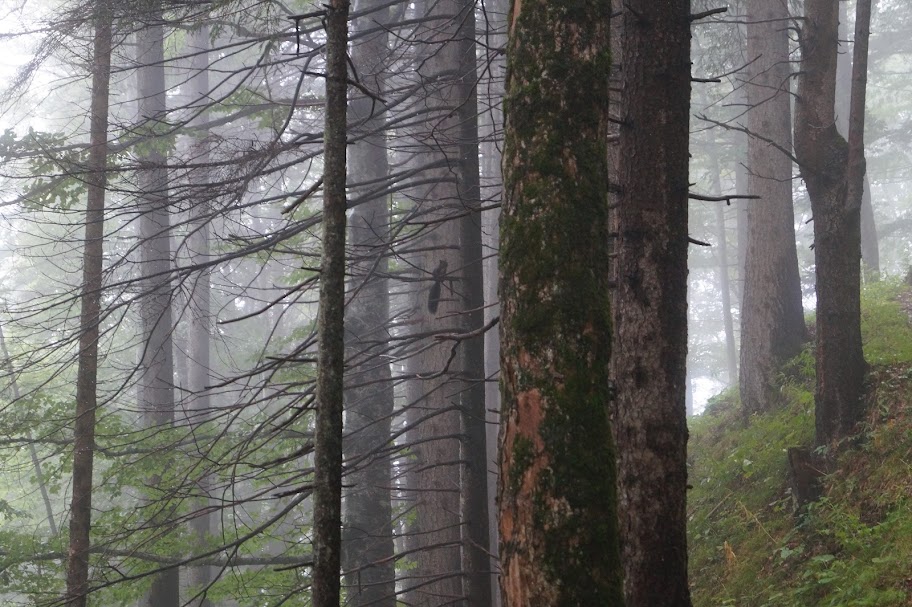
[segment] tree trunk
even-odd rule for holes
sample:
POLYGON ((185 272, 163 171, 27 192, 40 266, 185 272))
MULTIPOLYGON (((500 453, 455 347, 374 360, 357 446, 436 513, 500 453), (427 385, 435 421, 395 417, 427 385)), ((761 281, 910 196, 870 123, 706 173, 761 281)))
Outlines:
POLYGON ((860 327, 860 204, 852 204, 847 198, 847 179, 848 145, 836 129, 834 113, 838 35, 838 4, 827 0, 807 0, 799 40, 802 53, 802 61, 796 105, 795 148, 802 175, 809 192, 814 220, 817 302, 816 353, 816 440, 821 446, 847 434, 861 416, 865 364, 862 353, 860 327))
MULTIPOLYGON (((483 93, 481 100, 485 103, 482 143, 482 197, 486 205, 497 207, 483 213, 483 244, 486 255, 484 263, 485 319, 486 324, 501 315, 497 288, 500 212, 499 206, 502 201, 501 151, 503 142, 501 101, 503 96, 503 77, 506 66, 503 57, 496 49, 506 48, 507 0, 489 0, 485 3, 486 13, 488 54, 487 61, 488 69, 483 73, 480 89, 483 93)), ((498 434, 500 425, 500 394, 497 380, 500 362, 500 344, 498 332, 492 330, 485 334, 485 360, 487 423, 488 512, 489 544, 491 548, 490 567, 493 572, 499 567, 496 499, 497 487, 498 434)), ((490 576, 493 607, 501 605, 498 575, 490 576)))
MULTIPOLYGON (((734 331, 731 298, 730 271, 728 255, 728 241, 725 217, 725 208, 724 203, 716 203, 715 214, 717 233, 717 267, 718 285, 721 296, 721 309, 725 339, 727 377, 729 386, 735 385, 738 375, 736 341, 734 331)), ((722 192, 718 156, 714 153, 715 145, 709 154, 712 188, 713 195, 721 196, 722 192)))
MULTIPOLYGON (((210 282, 210 270, 204 269, 193 279, 188 302, 190 317, 188 372, 188 387, 191 400, 189 424, 204 427, 211 416, 212 405, 209 391, 213 377, 211 367, 211 333, 214 327, 211 311, 210 282)), ((200 167, 191 172, 190 177, 194 199, 191 215, 188 243, 190 265, 196 265, 210 261, 209 225, 211 208, 208 164, 210 160, 208 130, 196 134, 192 154, 193 161, 200 167)), ((205 104, 210 92, 208 73, 209 65, 210 27, 203 25, 189 33, 189 50, 193 55, 191 62, 192 103, 195 111, 198 104, 205 104)), ((211 543, 213 517, 208 511, 209 505, 210 479, 205 475, 196 483, 199 496, 194 505, 200 513, 191 520, 190 526, 202 547, 211 543)), ((197 592, 204 592, 215 578, 210 566, 192 566, 188 571, 189 585, 197 592)), ((210 114, 206 111, 201 111, 192 123, 205 124, 210 114)), ((212 603, 203 596, 193 603, 193 607, 211 607, 212 603)), ((197 452, 206 453, 206 445, 196 445, 197 452)))
MULTIPOLYGON (((738 200, 732 202, 736 209, 737 253, 737 293, 736 297, 740 311, 743 315, 744 290, 747 250, 749 236, 748 227, 748 213, 752 200, 738 200)), ((748 146, 747 136, 740 132, 735 134, 737 153, 737 165, 735 169, 735 186, 737 194, 744 194, 748 193, 749 174, 746 166, 748 146)), ((744 84, 738 90, 739 103, 747 107, 747 97, 744 84)))
POLYGON ((687 578, 686 523, 686 405, 688 190, 688 123, 690 84, 690 3, 685 0, 627 0, 624 12, 624 109, 620 138, 620 199, 618 209, 618 277, 614 369, 617 396, 616 431, 619 460, 619 506, 627 607, 679 607, 691 605, 687 578))
POLYGON ((779 1, 752 0, 748 4, 748 79, 746 83, 748 107, 748 128, 752 135, 748 139, 748 193, 760 198, 748 202, 748 234, 741 326, 742 347, 739 385, 743 410, 746 415, 769 410, 777 404, 776 376, 782 363, 800 352, 806 337, 795 236, 792 194, 791 129, 789 47, 788 33, 789 19, 787 3, 779 1))
POLYGON ((87 199, 78 363, 76 391, 72 493, 69 529, 69 545, 66 578, 66 607, 86 607, 89 588, 89 557, 91 522, 94 443, 97 397, 98 346, 103 263, 104 217, 106 182, 108 112, 112 41, 112 8, 106 0, 95 5, 95 29, 92 66, 92 89, 90 115, 90 143, 87 176, 87 199))
MULTIPOLYGON (((849 35, 848 24, 848 1, 839 2, 839 34, 840 48, 838 52, 837 65, 836 122, 840 135, 847 138, 852 89, 852 56, 848 39, 849 35)), ((861 207, 861 250, 863 274, 865 281, 879 281, 880 268, 878 238, 872 203, 869 180, 866 173, 864 180, 864 189, 861 207)))
MULTIPOLYGON (((352 255, 352 295, 346 314, 346 356, 349 368, 347 381, 355 387, 346 387, 345 456, 350 468, 346 481, 345 515, 342 554, 348 604, 357 607, 396 607, 394 552, 392 529, 390 434, 394 406, 390 367, 386 361, 390 318, 389 273, 390 215, 388 195, 375 195, 353 208, 349 222, 349 236, 352 255)), ((348 107, 355 143, 349 147, 349 181, 354 197, 369 196, 389 175, 386 134, 383 129, 387 116, 380 103, 357 92, 348 107)), ((389 9, 385 0, 362 0, 356 4, 355 12, 365 14, 352 22, 351 62, 363 86, 382 99, 387 89, 386 62, 389 56, 388 39, 389 9)))
POLYGON ((319 308, 317 321, 318 361, 316 384, 316 412, 314 466, 314 499, 312 601, 313 607, 338 607, 340 603, 341 505, 343 408, 345 270, 346 213, 347 65, 349 0, 332 0, 326 7, 326 91, 324 141, 324 185, 322 231, 323 245, 320 274, 319 308))
MULTIPOLYGON (((477 204, 478 167, 469 168, 472 153, 477 157, 477 139, 466 141, 465 109, 460 106, 469 102, 463 72, 468 64, 474 69, 473 37, 465 28, 466 0, 441 0, 430 4, 421 33, 427 55, 419 61, 418 73, 426 87, 417 111, 424 112, 424 121, 415 137, 415 162, 433 166, 422 171, 422 180, 432 184, 416 190, 415 222, 425 226, 412 262, 425 288, 418 292, 414 310, 414 330, 417 335, 464 332, 470 321, 467 311, 466 259, 476 266, 481 255, 464 250, 463 215, 468 204, 477 204)), ((408 574, 406 603, 427 607, 463 604, 466 589, 463 552, 462 486, 464 469, 462 444, 463 411, 477 420, 477 399, 473 411, 463 408, 479 395, 466 395, 464 342, 459 342, 454 352, 452 342, 423 340, 416 343, 421 353, 408 361, 409 374, 415 377, 408 386, 410 437, 414 457, 411 481, 416 501, 416 522, 412 530, 418 566, 408 574)), ((466 221, 478 221, 474 211, 466 221)), ((475 508, 478 493, 468 506, 475 508)))
MULTIPOLYGON (((143 335, 139 393, 140 405, 146 425, 151 428, 164 428, 172 425, 174 420, 174 371, 172 345, 170 216, 168 194, 168 174, 165 155, 157 148, 162 144, 155 135, 165 120, 167 111, 164 66, 164 32, 160 5, 154 5, 142 16, 144 25, 137 33, 137 46, 139 113, 140 127, 146 138, 137 154, 139 195, 140 267, 140 315, 143 335)), ((145 602, 150 607, 176 607, 180 604, 179 569, 174 566, 155 575, 145 602)), ((153 487, 158 484, 158 475, 150 481, 153 487)))
POLYGON ((503 169, 505 183, 500 252, 502 421, 499 496, 503 601, 509 607, 576 605, 622 606, 621 571, 618 550, 614 453, 608 416, 611 324, 609 278, 607 142, 610 2, 570 3, 541 0, 513 2, 508 49, 509 71, 506 100, 506 130, 503 169))
MULTIPOLYGON (((462 564, 464 575, 464 597, 467 605, 489 606, 492 602, 488 497, 488 469, 486 425, 484 335, 479 333, 461 342, 461 368, 464 384, 461 396, 462 459, 460 507, 463 533, 462 564)), ((459 81, 456 88, 458 101, 459 149, 458 197, 464 209, 464 215, 460 220, 462 326, 465 333, 480 332, 484 324, 484 288, 478 118, 475 2, 471 0, 459 0, 455 5, 459 81)))

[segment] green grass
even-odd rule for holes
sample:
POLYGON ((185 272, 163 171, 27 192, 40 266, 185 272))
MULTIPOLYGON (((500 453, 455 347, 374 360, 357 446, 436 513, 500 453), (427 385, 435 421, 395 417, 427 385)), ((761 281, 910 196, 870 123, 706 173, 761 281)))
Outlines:
POLYGON ((896 301, 902 285, 889 282, 864 289, 863 326, 865 354, 872 367, 869 375, 868 412, 859 437, 844 442, 833 458, 833 468, 824 480, 824 498, 800 514, 795 514, 786 480, 786 452, 789 447, 813 444, 813 353, 811 347, 787 365, 780 378, 785 407, 744 420, 734 390, 719 396, 708 406, 707 413, 691 422, 689 524, 691 582, 695 607, 894 607, 912 606, 912 336, 907 315, 896 301))

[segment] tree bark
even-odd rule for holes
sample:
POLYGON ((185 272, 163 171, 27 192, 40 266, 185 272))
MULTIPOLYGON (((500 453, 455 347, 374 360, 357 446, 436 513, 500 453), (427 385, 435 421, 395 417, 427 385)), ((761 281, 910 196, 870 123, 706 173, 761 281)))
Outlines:
MULTIPOLYGON (((480 333, 461 342, 461 368, 464 384, 460 400, 462 437, 461 450, 462 469, 461 473, 462 565, 464 573, 463 592, 467 605, 492 605, 488 495, 488 477, 484 335, 480 333)), ((484 325, 484 288, 478 116, 475 0, 461 0, 456 4, 458 69, 459 79, 457 86, 459 133, 459 162, 458 197, 465 210, 460 222, 462 326, 465 333, 479 332, 484 325)))
MULTIPOLYGON (((721 309, 725 339, 727 377, 729 386, 734 386, 737 381, 738 375, 736 340, 733 327, 734 323, 732 311, 730 269, 728 254, 728 242, 724 203, 716 203, 714 211, 716 221, 717 237, 716 249, 717 253, 717 269, 718 285, 721 296, 721 309)), ((713 196, 722 196, 721 179, 719 161, 714 147, 709 153, 712 189, 713 196)))
MULTIPOLYGON (((386 361, 390 316, 389 274, 390 214, 388 195, 374 196, 352 209, 349 224, 349 236, 352 255, 352 295, 346 314, 346 356, 349 367, 347 382, 354 385, 345 389, 346 410, 344 451, 350 469, 346 481, 345 513, 342 556, 348 604, 357 607, 396 607, 393 531, 392 527, 390 436, 394 405, 390 366, 386 361)), ((349 183, 355 196, 367 195, 389 176, 385 123, 387 116, 381 103, 357 92, 349 104, 351 135, 356 141, 349 149, 349 183)), ((389 56, 389 9, 385 0, 362 0, 355 5, 355 12, 362 15, 352 22, 351 62, 365 87, 380 98, 384 97, 387 87, 386 62, 389 56)))
MULTIPOLYGON (((417 71, 426 89, 417 109, 425 116, 415 136, 413 163, 435 165, 422 171, 422 178, 432 184, 416 189, 415 223, 425 226, 412 262, 425 289, 418 291, 413 314, 415 334, 462 333, 468 325, 466 289, 466 259, 479 260, 479 255, 463 251, 465 234, 462 219, 471 195, 477 203, 477 163, 472 170, 470 154, 477 154, 477 138, 466 142, 466 111, 460 106, 469 102, 463 72, 468 66, 474 69, 474 50, 468 49, 474 38, 461 23, 467 18, 467 0, 443 0, 429 3, 420 35, 425 44, 417 71)), ((428 607, 463 604, 468 586, 465 578, 463 541, 472 537, 464 531, 462 492, 464 475, 463 422, 474 413, 463 407, 479 395, 466 395, 465 343, 443 342, 424 339, 415 343, 421 354, 408 361, 409 374, 415 378, 408 385, 410 443, 414 443, 411 480, 415 503, 416 521, 412 533, 418 566, 408 574, 406 603, 428 607)), ((478 120, 474 112, 469 120, 478 120)), ((469 213, 475 222, 477 213, 469 213)))
POLYGON ((776 377, 782 363, 801 352, 806 335, 795 237, 792 192, 791 131, 789 47, 788 30, 790 22, 787 3, 783 0, 751 0, 748 4, 747 42, 748 79, 746 83, 748 110, 748 194, 760 197, 748 203, 748 234, 741 327, 742 345, 739 386, 743 411, 746 415, 769 410, 778 403, 776 377))
POLYGON ((618 278, 614 368, 616 392, 616 432, 618 448, 619 504, 626 607, 681 607, 691 605, 687 578, 686 523, 686 404, 688 189, 688 122, 690 87, 690 3, 685 0, 630 0, 625 4, 623 57, 624 83, 623 117, 620 135, 620 199, 618 209, 618 278))
MULTIPOLYGON (((839 48, 837 62, 836 124, 841 136, 848 137, 852 87, 852 46, 848 42, 849 33, 848 26, 848 1, 839 2, 839 48)), ((871 196, 869 177, 865 173, 864 182, 864 189, 861 207, 861 251, 863 276, 865 281, 879 281, 880 267, 878 237, 871 196)))
MULTIPOLYGON (((138 92, 140 129, 145 138, 137 153, 139 194, 140 270, 140 313, 143 338, 139 393, 140 405, 146 425, 151 428, 164 428, 172 425, 174 420, 174 371, 172 345, 170 217, 168 191, 168 174, 165 155, 159 148, 161 141, 155 137, 166 118, 166 89, 164 67, 164 29, 160 4, 154 3, 141 16, 144 25, 137 33, 138 92)), ((145 600, 148 607, 177 607, 180 603, 179 568, 171 568, 156 574, 145 600)), ((158 485, 158 478, 153 478, 149 486, 158 485)))
POLYGON ((569 3, 546 0, 513 1, 510 24, 503 175, 505 180, 500 252, 502 417, 499 498, 503 601, 509 607, 576 605, 622 606, 621 571, 618 550, 614 453, 608 416, 611 324, 609 278, 607 142, 610 2, 569 3))
POLYGON ((827 0, 806 0, 805 17, 799 34, 802 62, 796 105, 795 148, 801 172, 810 196, 814 221, 817 301, 815 423, 817 444, 824 445, 848 433, 861 416, 865 364, 862 353, 860 327, 860 200, 854 205, 847 197, 847 179, 848 145, 836 128, 834 113, 838 35, 838 3, 827 0))
MULTIPOLYGON (((193 280, 188 301, 190 316, 188 375, 188 387, 191 400, 189 425, 204 427, 211 416, 212 408, 210 390, 213 380, 211 365, 211 333, 213 329, 210 289, 210 271, 204 268, 193 280)), ((209 165, 210 159, 210 144, 208 130, 204 129, 196 135, 192 150, 193 162, 199 166, 189 174, 194 199, 190 214, 190 234, 187 240, 190 265, 204 264, 210 260, 209 226, 211 206, 209 165)), ((209 68, 210 27, 202 25, 189 34, 189 50, 192 54, 190 81, 193 95, 191 103, 196 111, 198 104, 205 104, 210 92, 208 72, 209 68)), ((201 546, 208 546, 211 542, 213 518, 208 511, 209 505, 210 480, 205 471, 197 484, 199 496, 194 505, 200 512, 189 523, 201 546)), ((212 602, 204 596, 214 578, 211 566, 199 565, 189 568, 188 582, 195 591, 205 593, 192 603, 193 607, 211 607, 212 602)), ((201 110, 190 126, 205 124, 210 113, 201 110)), ((197 453, 206 453, 206 445, 195 445, 197 453)))
MULTIPOLYGON (((484 4, 486 22, 488 26, 486 43, 488 48, 487 67, 482 76, 480 89, 482 93, 480 101, 485 103, 481 155, 483 160, 482 173, 482 196, 486 206, 496 207, 483 213, 483 244, 486 255, 484 263, 485 324, 501 316, 497 290, 500 241, 499 232, 503 184, 501 170, 501 152, 503 141, 503 115, 500 103, 503 97, 505 64, 503 55, 496 50, 506 47, 507 37, 506 33, 508 4, 506 0, 487 0, 484 4)), ((497 380, 500 362, 500 344, 498 331, 488 331, 485 335, 485 382, 487 415, 488 522, 491 571, 499 569, 496 496, 497 488, 498 435, 500 424, 500 394, 497 380)), ((499 577, 491 575, 492 607, 500 606, 499 577)))
POLYGON ((90 142, 87 180, 87 198, 79 347, 76 392, 72 493, 69 529, 69 544, 66 578, 66 607, 86 607, 89 590, 89 565, 95 425, 97 400, 98 343, 102 284, 108 117, 112 38, 112 9, 108 0, 95 4, 95 29, 92 66, 92 89, 90 115, 90 142))
POLYGON ((314 466, 314 498, 312 602, 314 607, 338 607, 340 602, 341 505, 343 408, 345 270, 346 213, 347 207, 346 186, 347 93, 348 0, 332 0, 326 7, 326 89, 324 143, 324 185, 322 231, 323 246, 320 273, 319 307, 317 320, 318 362, 316 385, 316 412, 314 466))

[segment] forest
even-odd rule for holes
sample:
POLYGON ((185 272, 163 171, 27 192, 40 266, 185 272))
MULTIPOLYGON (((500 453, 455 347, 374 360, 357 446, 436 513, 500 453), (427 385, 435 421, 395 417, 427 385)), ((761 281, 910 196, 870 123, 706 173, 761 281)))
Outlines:
POLYGON ((0 607, 912 607, 912 12, 904 0, 0 0, 0 607))

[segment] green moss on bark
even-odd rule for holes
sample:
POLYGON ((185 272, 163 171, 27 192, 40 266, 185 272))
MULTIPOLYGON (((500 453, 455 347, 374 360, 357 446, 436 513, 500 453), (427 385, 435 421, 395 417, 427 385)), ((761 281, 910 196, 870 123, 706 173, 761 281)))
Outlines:
POLYGON ((615 459, 607 413, 610 396, 608 374, 611 328, 608 281, 608 175, 605 134, 610 61, 607 32, 610 2, 554 2, 524 0, 512 32, 508 58, 507 135, 504 155, 505 205, 501 223, 501 294, 503 309, 504 398, 507 448, 501 491, 501 509, 531 505, 530 526, 505 540, 506 559, 518 558, 522 566, 536 568, 543 578, 540 597, 528 597, 534 605, 621 605, 621 592, 616 520, 615 459), (528 411, 520 411, 519 397, 524 395, 528 405, 530 393, 540 416, 530 423, 528 411))

